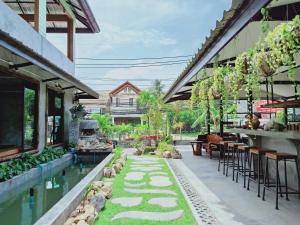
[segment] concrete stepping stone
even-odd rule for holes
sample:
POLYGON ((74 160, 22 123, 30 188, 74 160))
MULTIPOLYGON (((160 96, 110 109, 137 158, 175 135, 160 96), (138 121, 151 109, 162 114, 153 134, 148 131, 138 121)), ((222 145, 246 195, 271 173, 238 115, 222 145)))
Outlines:
POLYGON ((129 159, 137 161, 157 161, 161 159, 153 157, 148 157, 134 156, 128 156, 128 160, 129 159))
POLYGON ((150 172, 149 174, 150 176, 157 175, 163 175, 167 176, 169 174, 165 172, 155 171, 154 172, 150 172))
POLYGON ((132 162, 132 165, 150 165, 157 164, 162 165, 158 162, 154 161, 136 161, 132 162))
POLYGON ((172 185, 172 183, 169 178, 170 177, 164 176, 151 176, 150 179, 150 185, 157 187, 166 187, 172 185))
POLYGON ((141 187, 146 185, 146 183, 145 182, 141 183, 134 183, 124 182, 124 185, 128 187, 141 187))
POLYGON ((131 211, 123 212, 119 213, 112 218, 112 222, 113 220, 124 219, 137 219, 141 220, 158 221, 171 221, 176 220, 182 217, 184 211, 182 210, 175 210, 177 211, 165 212, 153 212, 135 211, 131 211))
POLYGON ((141 204, 143 199, 142 197, 119 197, 121 198, 116 198, 112 199, 112 203, 114 204, 118 204, 124 207, 130 207, 137 206, 141 204))
POLYGON ((164 208, 175 207, 177 206, 177 198, 153 198, 149 200, 148 203, 154 205, 158 205, 164 208))
POLYGON ((127 173, 124 179, 124 180, 131 181, 139 181, 144 179, 145 173, 143 172, 130 172, 128 173, 127 173))
POLYGON ((131 170, 140 171, 147 172, 161 170, 163 169, 160 167, 154 166, 156 167, 152 166, 154 167, 150 166, 152 167, 148 166, 150 167, 138 166, 131 166, 130 168, 131 170))
POLYGON ((124 188, 124 190, 131 193, 142 194, 164 194, 177 195, 174 191, 161 189, 142 189, 128 188, 124 188))

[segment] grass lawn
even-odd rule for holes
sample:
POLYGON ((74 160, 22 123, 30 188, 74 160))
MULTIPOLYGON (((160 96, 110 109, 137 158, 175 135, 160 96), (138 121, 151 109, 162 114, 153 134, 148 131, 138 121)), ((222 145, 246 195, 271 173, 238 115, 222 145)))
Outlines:
POLYGON ((132 207, 123 207, 118 204, 113 204, 110 199, 106 202, 105 209, 101 211, 95 223, 97 225, 107 225, 111 224, 118 225, 152 225, 157 224, 180 225, 195 225, 197 224, 186 201, 171 172, 166 162, 162 158, 158 162, 163 166, 161 171, 167 173, 169 177, 173 184, 172 186, 160 188, 149 185, 149 175, 145 175, 143 181, 136 182, 130 181, 130 183, 135 183, 146 182, 146 185, 142 188, 149 189, 162 189, 171 190, 177 193, 177 196, 172 195, 160 194, 139 194, 131 193, 124 191, 124 178, 127 172, 131 172, 130 165, 133 161, 132 159, 127 159, 126 164, 120 174, 117 175, 114 181, 113 186, 113 198, 124 197, 143 197, 143 201, 140 205, 132 207), (134 219, 122 219, 111 221, 112 217, 120 212, 131 211, 161 212, 170 212, 175 211, 181 209, 185 211, 182 217, 176 220, 172 221, 154 221, 134 219), (148 200, 157 197, 177 197, 177 206, 172 208, 163 208, 157 205, 153 205, 147 204, 148 200))

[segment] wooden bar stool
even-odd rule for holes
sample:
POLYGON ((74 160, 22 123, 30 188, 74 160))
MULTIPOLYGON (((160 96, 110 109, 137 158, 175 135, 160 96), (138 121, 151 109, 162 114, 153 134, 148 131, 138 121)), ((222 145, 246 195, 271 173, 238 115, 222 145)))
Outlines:
POLYGON ((288 153, 270 152, 265 154, 266 159, 265 172, 264 181, 263 198, 261 199, 265 200, 265 189, 271 187, 276 187, 276 203, 275 208, 278 209, 278 198, 279 192, 282 197, 282 192, 281 187, 285 187, 285 191, 284 193, 286 197, 286 200, 289 200, 288 195, 289 194, 299 194, 299 198, 300 196, 300 184, 299 167, 299 163, 297 155, 290 154, 288 153), (289 190, 287 182, 287 170, 286 163, 287 161, 294 162, 296 167, 298 182, 298 191, 289 192, 289 190), (275 184, 270 185, 269 178, 269 160, 274 160, 276 164, 276 169, 275 184), (283 185, 280 184, 279 165, 280 160, 284 162, 284 174, 285 184, 283 185), (268 180, 268 184, 266 184, 267 179, 268 180))
POLYGON ((233 168, 232 175, 232 179, 234 182, 235 178, 235 170, 239 169, 238 168, 238 166, 235 161, 236 161, 237 155, 237 147, 242 145, 246 145, 244 143, 240 143, 232 142, 227 144, 229 145, 228 146, 229 154, 231 153, 231 164, 229 163, 229 159, 228 157, 226 172, 226 176, 228 176, 228 168, 231 167, 233 168))
POLYGON ((223 164, 223 175, 225 175, 225 166, 226 160, 225 160, 228 153, 228 144, 232 142, 233 141, 220 141, 219 145, 220 147, 219 163, 218 164, 218 171, 220 171, 220 165, 223 164))
POLYGON ((236 179, 238 183, 239 173, 241 173, 244 179, 244 188, 246 188, 246 182, 247 172, 249 172, 249 155, 250 147, 246 145, 241 145, 239 146, 238 147, 238 160, 240 161, 241 165, 241 167, 239 164, 237 165, 241 168, 237 171, 236 179))
POLYGON ((263 184, 264 179, 263 174, 262 162, 262 158, 266 153, 273 152, 277 152, 273 150, 268 150, 262 149, 255 147, 251 147, 250 150, 250 159, 249 166, 248 181, 247 190, 249 190, 250 185, 250 181, 256 181, 257 183, 257 196, 260 197, 260 184, 263 184), (257 160, 257 172, 256 172, 254 167, 255 161, 254 157, 256 154, 257 160), (253 171, 252 168, 252 164, 253 166, 253 171), (257 178, 257 180, 254 179, 257 178))

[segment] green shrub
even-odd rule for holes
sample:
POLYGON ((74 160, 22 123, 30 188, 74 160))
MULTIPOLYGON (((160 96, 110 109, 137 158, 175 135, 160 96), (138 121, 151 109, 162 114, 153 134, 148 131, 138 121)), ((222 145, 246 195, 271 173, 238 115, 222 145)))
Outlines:
POLYGON ((148 146, 147 145, 144 149, 144 154, 149 154, 150 152, 154 152, 156 149, 156 147, 148 146))
POLYGON ((55 159, 60 158, 65 154, 65 152, 63 148, 58 148, 56 149, 52 147, 46 147, 44 151, 41 154, 37 155, 31 155, 27 153, 23 153, 20 157, 12 160, 6 163, 4 163, 0 164, 0 182, 8 180, 14 177, 15 176, 19 175, 26 171, 39 165, 39 164, 46 163, 55 159))
POLYGON ((116 161, 117 161, 122 155, 124 151, 124 150, 121 146, 117 146, 114 150, 114 156, 110 164, 110 168, 115 162, 116 161))
POLYGON ((173 145, 166 143, 168 142, 162 141, 161 141, 158 146, 159 157, 160 156, 164 155, 163 154, 163 152, 168 151, 172 152, 170 153, 175 153, 176 151, 175 147, 173 145))

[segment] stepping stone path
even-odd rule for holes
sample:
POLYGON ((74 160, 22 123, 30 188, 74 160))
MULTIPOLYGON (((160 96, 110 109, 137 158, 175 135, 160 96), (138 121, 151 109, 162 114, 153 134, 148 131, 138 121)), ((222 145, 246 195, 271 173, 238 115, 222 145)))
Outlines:
POLYGON ((124 178, 124 186, 123 190, 128 193, 129 196, 117 196, 111 200, 112 203, 129 209, 117 213, 111 217, 111 221, 117 221, 121 224, 123 220, 131 219, 138 223, 140 220, 157 221, 157 224, 161 224, 160 221, 171 221, 179 219, 184 215, 184 210, 178 207, 177 201, 178 201, 176 192, 167 188, 173 184, 167 172, 163 172, 164 165, 161 163, 161 159, 149 157, 130 156, 127 158, 133 160, 129 166, 129 170, 124 178), (147 205, 152 209, 154 204, 156 210, 152 212, 151 210, 147 211, 147 205), (141 207, 141 211, 136 209, 130 211, 130 207, 141 207), (153 198, 149 199, 149 195, 153 195, 153 198), (164 209, 162 212, 159 208, 164 209))
POLYGON ((177 205, 177 198, 153 198, 149 200, 148 203, 154 205, 158 205, 165 208, 174 207, 178 206, 177 205))
POLYGON ((143 199, 142 197, 123 197, 119 198, 116 198, 112 199, 112 203, 114 204, 118 204, 124 207, 129 207, 136 206, 141 204, 143 199))
POLYGON ((127 173, 125 178, 124 179, 128 181, 138 181, 143 180, 145 173, 143 172, 130 172, 128 173, 127 173))
POLYGON ((128 187, 141 187, 146 185, 146 183, 145 182, 141 183, 134 183, 124 182, 124 185, 128 187))
POLYGON ((116 215, 112 218, 112 220, 123 219, 129 219, 127 218, 134 219, 140 219, 154 221, 170 221, 175 220, 183 216, 183 210, 176 210, 178 211, 164 212, 152 212, 134 211, 122 212, 116 215))
POLYGON ((151 176, 150 179, 151 179, 150 181, 150 185, 157 187, 166 187, 172 185, 172 183, 169 178, 170 177, 164 176, 151 176))

